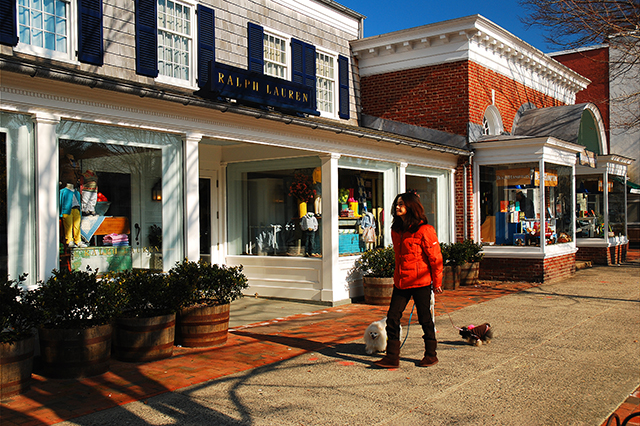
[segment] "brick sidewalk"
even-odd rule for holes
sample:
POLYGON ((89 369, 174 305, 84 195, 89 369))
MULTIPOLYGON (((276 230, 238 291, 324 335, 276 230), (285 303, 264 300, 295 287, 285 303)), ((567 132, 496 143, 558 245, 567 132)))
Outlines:
MULTIPOLYGON (((312 313, 294 315, 287 318, 238 327, 230 330, 228 342, 224 347, 209 349, 174 348, 174 355, 169 359, 144 363, 124 363, 112 359, 110 372, 91 378, 68 380, 48 379, 34 373, 31 389, 24 394, 3 401, 0 407, 2 426, 50 424, 135 401, 145 400, 153 396, 298 356, 310 352, 360 339, 367 324, 385 315, 387 307, 359 304, 353 304, 318 310, 312 313)), ((537 284, 485 282, 475 287, 463 287, 454 291, 448 291, 437 297, 440 302, 436 304, 436 315, 446 315, 443 306, 450 312, 529 288, 537 284)), ((631 412, 638 411, 638 391, 618 409, 622 420, 631 412)))

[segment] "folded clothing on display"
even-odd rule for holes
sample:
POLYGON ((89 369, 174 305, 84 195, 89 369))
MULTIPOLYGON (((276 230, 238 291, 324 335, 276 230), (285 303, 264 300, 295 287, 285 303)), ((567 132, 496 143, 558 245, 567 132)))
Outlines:
POLYGON ((103 236, 103 245, 120 246, 129 246, 128 234, 119 234, 114 233, 103 236))

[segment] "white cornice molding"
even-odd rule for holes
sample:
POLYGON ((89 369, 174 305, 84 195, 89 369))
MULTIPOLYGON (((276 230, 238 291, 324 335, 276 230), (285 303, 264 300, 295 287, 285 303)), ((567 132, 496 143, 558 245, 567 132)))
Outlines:
POLYGON ((591 81, 582 76, 480 15, 475 15, 456 19, 353 41, 351 45, 353 55, 358 58, 361 77, 408 69, 412 69, 463 60, 471 60, 488 69, 492 70, 542 92, 560 99, 567 104, 575 103, 575 93, 586 88, 591 81))

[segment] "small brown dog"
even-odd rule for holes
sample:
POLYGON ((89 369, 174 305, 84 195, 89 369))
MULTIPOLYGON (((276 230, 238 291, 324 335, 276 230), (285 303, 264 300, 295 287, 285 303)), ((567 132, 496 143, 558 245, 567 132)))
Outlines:
POLYGON ((485 323, 478 326, 471 325, 463 327, 460 329, 459 333, 466 342, 472 345, 476 346, 480 346, 484 343, 485 344, 491 343, 490 342, 493 337, 493 332, 489 323, 485 323))

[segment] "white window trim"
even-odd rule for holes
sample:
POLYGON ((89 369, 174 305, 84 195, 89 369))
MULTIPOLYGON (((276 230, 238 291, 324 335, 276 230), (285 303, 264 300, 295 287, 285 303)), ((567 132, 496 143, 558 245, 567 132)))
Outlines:
POLYGON ((484 132, 484 120, 488 121, 487 122, 489 131, 489 135, 500 135, 504 130, 502 118, 500 113, 498 109, 495 105, 489 105, 486 109, 483 118, 483 134, 484 132))
MULTIPOLYGON (((338 53, 328 50, 321 48, 316 47, 316 53, 320 53, 333 58, 333 77, 332 79, 334 83, 333 88, 333 109, 332 107, 333 113, 318 110, 320 113, 321 117, 331 118, 336 119, 338 118, 338 95, 339 91, 338 88, 339 84, 338 79, 338 53)), ((316 82, 318 77, 316 73, 316 82)), ((318 102, 316 98, 316 104, 318 102)))
MULTIPOLYGON (((291 69, 292 67, 291 36, 282 32, 263 26, 263 35, 271 35, 279 38, 285 40, 286 66, 286 74, 284 77, 285 80, 291 81, 292 71, 291 69)), ((264 69, 263 70, 264 74, 267 75, 266 70, 266 62, 265 53, 263 52, 264 69)))
MULTIPOLYGON (((172 77, 164 76, 159 73, 155 80, 157 82, 185 88, 192 90, 197 90, 199 89, 196 84, 197 62, 198 31, 198 17, 196 12, 197 2, 192 0, 171 0, 171 1, 185 4, 190 7, 191 18, 190 22, 191 26, 191 39, 189 69, 189 81, 172 77)), ((157 58, 157 65, 159 69, 159 58, 157 58)), ((160 28, 157 28, 158 34, 159 35, 160 28)), ((157 46, 159 46, 159 38, 157 41, 157 46)), ((156 23, 158 19, 156 15, 156 23)))
MULTIPOLYGON (((55 60, 74 64, 78 64, 77 54, 78 46, 78 33, 77 2, 69 0, 61 0, 69 5, 69 11, 67 19, 67 53, 64 53, 23 43, 18 40, 18 44, 14 47, 14 51, 17 52, 55 60)), ((16 29, 18 37, 20 29, 19 19, 19 5, 17 0, 15 0, 16 4, 16 29)))

